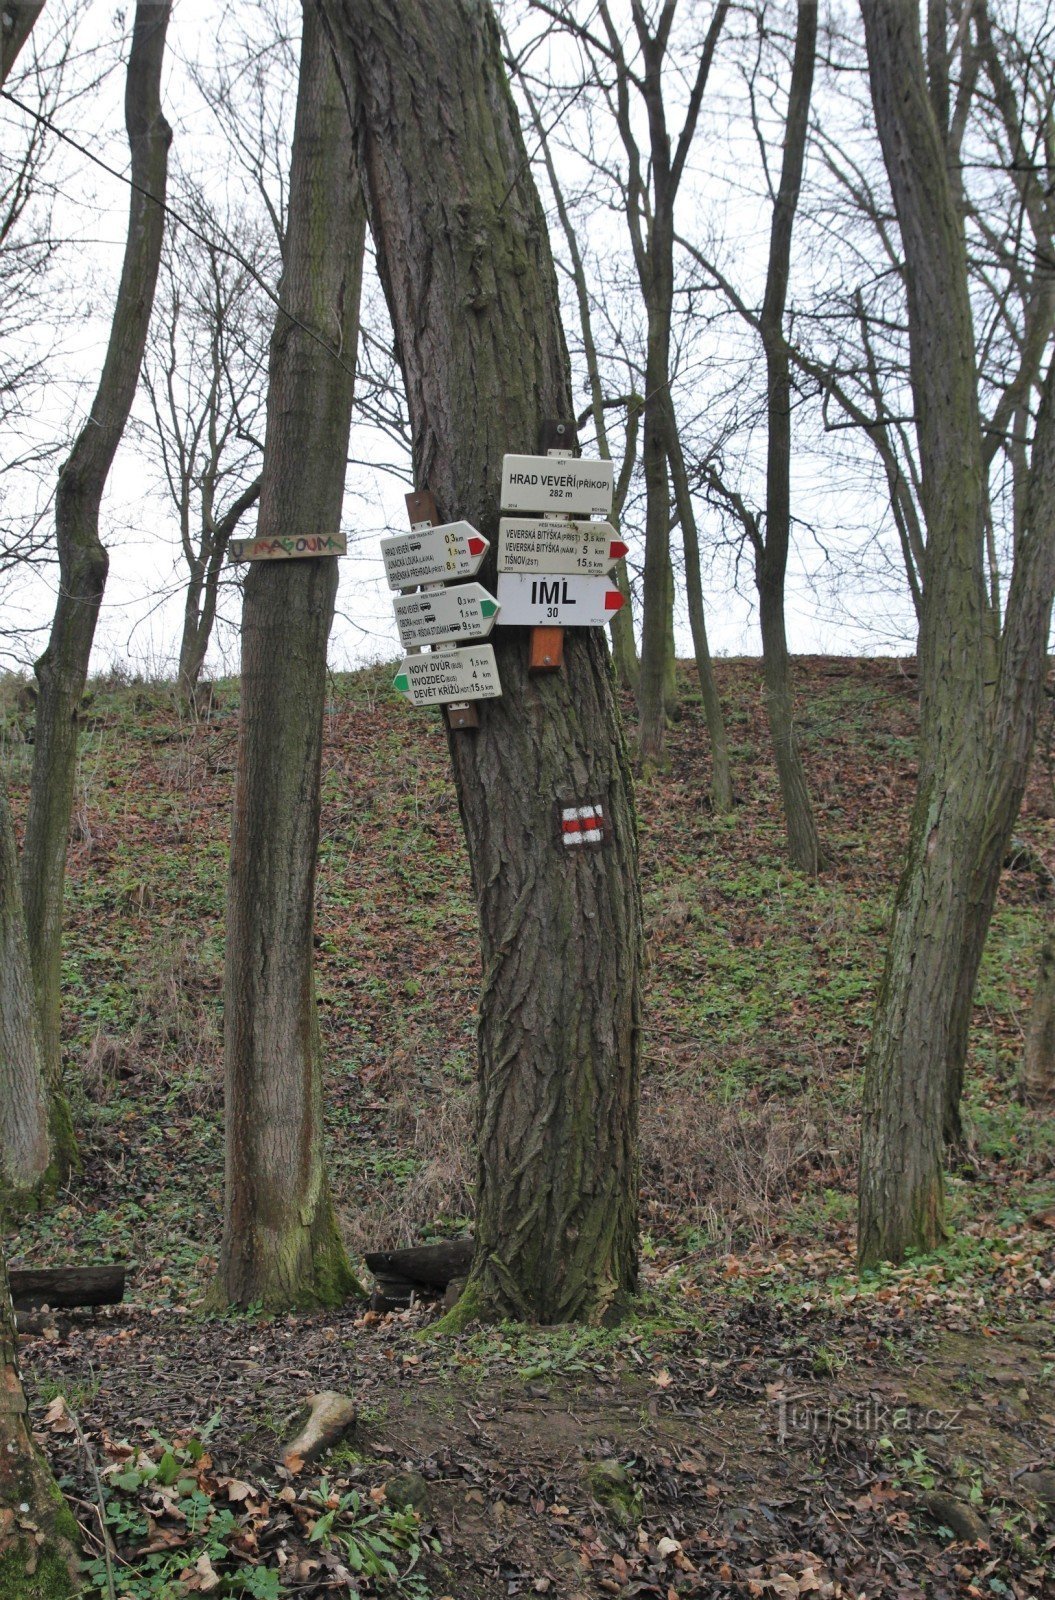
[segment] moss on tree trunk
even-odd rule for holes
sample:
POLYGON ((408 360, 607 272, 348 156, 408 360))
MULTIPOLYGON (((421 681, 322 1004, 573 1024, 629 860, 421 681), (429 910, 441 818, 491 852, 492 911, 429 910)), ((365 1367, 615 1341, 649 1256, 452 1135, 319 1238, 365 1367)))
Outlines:
MULTIPOLYGON (((242 626, 242 696, 230 863, 225 987, 226 1187, 224 1238, 213 1300, 281 1306, 336 1304, 358 1288, 339 1239, 323 1156, 320 1037, 312 971, 315 878, 321 807, 321 760, 327 649, 337 586, 337 562, 333 557, 256 563, 246 578, 242 626)), ((314 5, 306 4, 281 297, 271 348, 267 428, 257 534, 332 534, 340 523, 353 391, 365 222, 347 109, 314 5)))
MULTIPOLYGON (((526 630, 499 627, 493 636, 503 689, 502 699, 480 703, 480 730, 450 735, 451 757, 479 910, 484 973, 478 1033, 480 1089, 476 1243, 472 1273, 451 1321, 508 1316, 547 1322, 617 1317, 636 1284, 638 1033, 640 1017, 641 937, 635 818, 630 770, 615 705, 608 645, 601 630, 568 629, 561 673, 529 675, 526 630), (611 829, 603 848, 571 850, 561 842, 559 808, 576 802, 602 804, 611 829)), ((418 487, 432 489, 444 518, 464 518, 495 539, 502 453, 536 451, 541 420, 573 414, 555 276, 543 217, 506 79, 494 17, 482 0, 326 0, 323 5, 355 103, 369 213, 406 384, 418 487)))

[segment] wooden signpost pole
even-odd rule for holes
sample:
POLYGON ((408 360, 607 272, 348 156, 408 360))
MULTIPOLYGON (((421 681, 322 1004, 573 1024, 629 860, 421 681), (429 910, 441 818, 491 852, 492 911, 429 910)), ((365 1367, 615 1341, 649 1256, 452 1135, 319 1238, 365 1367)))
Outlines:
MULTIPOLYGON (((559 670, 563 664, 564 627, 533 627, 529 639, 529 670, 535 672, 559 670)), ((573 422, 556 419, 545 419, 540 429, 539 454, 560 457, 573 457, 578 447, 577 431, 573 422)), ((565 519, 558 513, 553 513, 555 518, 565 519)))
MULTIPOLYGON (((439 525, 439 515, 434 496, 428 489, 409 493, 405 496, 410 524, 412 531, 418 531, 439 525)), ((479 712, 476 704, 472 702, 446 704, 442 709, 449 727, 456 732, 479 728, 479 712)), ((427 584, 422 586, 425 591, 444 588, 443 584, 427 584)), ((438 651, 451 646, 436 645, 432 648, 438 651)))

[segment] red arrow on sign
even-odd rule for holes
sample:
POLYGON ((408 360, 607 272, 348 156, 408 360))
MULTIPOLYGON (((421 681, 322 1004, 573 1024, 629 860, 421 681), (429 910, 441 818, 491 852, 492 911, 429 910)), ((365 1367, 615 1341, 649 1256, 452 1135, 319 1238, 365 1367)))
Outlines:
POLYGON ((487 548, 487 541, 477 537, 470 537, 467 542, 467 546, 471 555, 481 555, 487 548))
POLYGON ((605 594, 604 599, 604 610, 614 612, 622 608, 624 601, 624 596, 617 590, 613 590, 605 594))
POLYGON ((613 540, 609 546, 609 555, 611 559, 620 559, 626 556, 629 551, 629 546, 623 542, 618 540, 613 540))

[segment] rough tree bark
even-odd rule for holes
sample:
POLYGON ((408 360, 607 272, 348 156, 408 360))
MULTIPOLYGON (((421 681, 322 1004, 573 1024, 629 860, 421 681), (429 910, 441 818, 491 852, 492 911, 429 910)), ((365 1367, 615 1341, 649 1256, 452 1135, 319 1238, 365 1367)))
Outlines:
MULTIPOLYGON (((53 1095, 58 1096, 61 1073, 60 1030, 62 913, 68 837, 76 772, 78 713, 109 561, 99 537, 99 511, 104 487, 135 396, 151 311, 161 251, 170 129, 160 109, 160 81, 170 4, 140 2, 136 8, 126 82, 125 117, 131 153, 131 191, 128 232, 122 272, 102 374, 89 417, 59 475, 56 499, 56 539, 59 561, 59 591, 49 642, 35 667, 39 685, 31 789, 22 860, 22 888, 35 990, 40 1013, 45 1071, 53 1095)), ((66 1116, 66 1132, 54 1155, 66 1166, 74 1157, 72 1130, 66 1116)))
POLYGON ((48 1092, 44 1077, 39 1018, 36 1006, 19 881, 16 841, 4 783, 0 775, 0 1218, 8 1207, 21 1206, 47 1180, 51 1159, 48 1092))
MULTIPOLYGON (((446 1325, 504 1316, 541 1321, 602 1321, 619 1315, 636 1283, 638 1037, 641 975, 641 928, 632 781, 616 710, 607 644, 600 630, 568 630, 563 672, 530 677, 525 630, 500 627, 494 637, 504 697, 481 703, 479 731, 450 735, 451 758, 479 908, 484 974, 479 1023, 480 1115, 474 1264, 466 1289, 446 1325), (599 849, 569 850, 559 838, 558 808, 573 801, 602 803, 611 833, 599 849)), ((418 485, 433 490, 443 517, 465 517, 493 539, 497 532, 499 474, 504 451, 534 453, 542 419, 572 415, 568 363, 545 224, 504 71, 494 17, 483 0, 320 0, 348 79, 357 84, 359 140, 368 208, 406 384, 418 485)))
POLYGON ((0 1594, 7 1600, 62 1600, 78 1591, 77 1521, 66 1506, 32 1434, 16 1359, 16 1334, 5 1259, 0 1250, 0 1594))
POLYGON ((1041 1109, 1055 1105, 1055 932, 1048 932, 1041 946, 1030 1018, 1026 1033, 1022 1079, 1022 1097, 1027 1105, 1041 1109))
POLYGON ((875 112, 905 253, 912 379, 924 490, 927 548, 919 649, 921 717, 919 782, 866 1066, 862 1128, 858 1252, 862 1265, 937 1245, 943 1234, 942 1138, 948 1078, 966 1047, 964 992, 973 990, 1002 862, 1024 787, 1044 678, 1047 630, 1055 587, 1055 371, 1049 367, 1033 440, 1024 524, 1009 585, 996 685, 985 683, 989 622, 985 580, 985 470, 963 233, 927 88, 917 7, 900 0, 862 0, 875 112))
MULTIPOLYGON (((242 697, 230 862, 225 990, 226 1188, 224 1235, 215 1298, 242 1305, 289 1306, 338 1302, 357 1288, 340 1240, 325 1171, 321 1111, 321 1048, 312 970, 314 893, 321 801, 321 758, 327 647, 338 582, 336 557, 255 563, 246 578, 242 626, 242 697)), ((305 4, 281 302, 271 346, 267 423, 258 528, 259 535, 331 533, 340 523, 352 403, 366 217, 346 104, 316 8, 305 4)))

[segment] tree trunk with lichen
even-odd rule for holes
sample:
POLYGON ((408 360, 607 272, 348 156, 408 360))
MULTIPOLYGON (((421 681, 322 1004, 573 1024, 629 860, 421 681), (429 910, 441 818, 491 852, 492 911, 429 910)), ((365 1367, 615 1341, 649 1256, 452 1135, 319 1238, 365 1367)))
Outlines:
POLYGON ((0 775, 0 1219, 8 1208, 21 1208, 46 1184, 51 1164, 48 1089, 44 1078, 39 1019, 35 1000, 19 882, 16 841, 4 783, 0 775))
POLYGON ((48 646, 34 667, 39 683, 30 797, 22 859, 22 889, 34 983, 40 1016, 45 1073, 53 1098, 54 1157, 66 1171, 76 1158, 72 1126, 61 1098, 61 972, 63 901, 69 828, 76 778, 79 712, 109 560, 99 537, 99 512, 105 486, 137 389, 160 259, 170 130, 160 107, 160 82, 170 5, 140 1, 136 9, 126 81, 125 118, 131 153, 131 196, 126 249, 103 370, 89 417, 59 475, 56 497, 56 540, 59 563, 58 598, 48 646))
MULTIPOLYGON (((226 1158, 225 1226, 214 1300, 271 1307, 337 1303, 358 1289, 339 1236, 324 1163, 321 1106, 321 1046, 312 970, 314 895, 321 803, 321 760, 327 649, 338 580, 336 557, 257 562, 246 577, 242 625, 242 696, 230 860, 225 995, 226 1158)), ((352 405, 365 220, 348 112, 316 10, 305 4, 281 301, 271 345, 267 425, 258 528, 259 536, 332 533, 339 529, 352 405)))
POLYGON ((17 1362, 14 1317, 4 1256, 0 1250, 0 1595, 5 1600, 61 1600, 78 1593, 77 1521, 64 1502, 46 1462, 32 1436, 17 1362))
MULTIPOLYGON (((632 778, 615 704, 608 644, 600 629, 568 629, 563 671, 533 676, 527 670, 528 630, 501 627, 493 635, 503 698, 481 702, 479 731, 450 734, 451 757, 479 910, 484 973, 479 1022, 480 1114, 474 1263, 467 1287, 445 1326, 504 1316, 547 1323, 614 1319, 636 1286, 638 1040, 641 978, 641 927, 632 778), (602 805, 609 831, 600 848, 569 848, 561 841, 560 808, 574 803, 602 805)), ((542 419, 572 416, 569 368, 545 223, 506 79, 493 14, 478 0, 323 0, 343 70, 355 93, 367 203, 408 395, 418 487, 432 489, 444 519, 465 518, 495 540, 502 455, 535 452, 542 419)), ((494 555, 480 577, 494 581, 494 555)))
POLYGON ((905 253, 910 354, 927 523, 927 557, 919 644, 921 711, 919 782, 865 1071, 861 1147, 858 1255, 862 1265, 936 1247, 943 1236, 943 1126, 949 1126, 949 1082, 962 1080, 969 1010, 1002 862, 1022 797, 1046 670, 1046 639, 1055 585, 1055 368, 1049 366, 1033 436, 1022 536, 1017 540, 995 684, 987 682, 989 611, 985 589, 986 482, 965 246, 926 84, 917 8, 896 0, 862 0, 874 106, 905 253))

